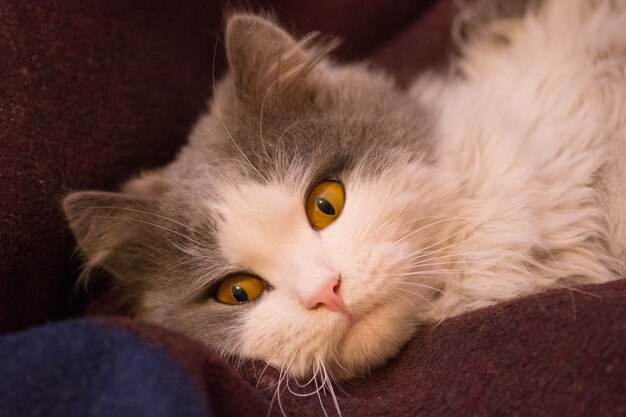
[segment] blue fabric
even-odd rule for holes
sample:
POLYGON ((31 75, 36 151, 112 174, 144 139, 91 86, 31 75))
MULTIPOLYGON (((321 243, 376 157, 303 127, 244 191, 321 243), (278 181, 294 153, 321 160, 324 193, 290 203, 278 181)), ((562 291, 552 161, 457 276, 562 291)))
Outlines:
POLYGON ((206 399, 191 379, 172 357, 158 347, 125 330, 86 320, 75 320, 50 324, 0 338, 0 416, 11 416, 116 417, 124 416, 143 417, 204 417, 211 416, 206 399))

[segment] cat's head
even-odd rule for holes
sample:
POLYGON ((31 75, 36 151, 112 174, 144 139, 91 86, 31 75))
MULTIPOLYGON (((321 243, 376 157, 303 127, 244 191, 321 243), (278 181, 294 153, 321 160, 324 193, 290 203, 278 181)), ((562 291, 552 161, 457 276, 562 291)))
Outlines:
POLYGON ((426 115, 412 98, 394 89, 392 82, 360 65, 336 65, 326 57, 327 46, 315 44, 310 36, 297 41, 269 20, 249 15, 235 15, 228 20, 225 37, 230 73, 217 87, 208 113, 201 118, 174 163, 128 182, 121 193, 76 192, 64 200, 65 212, 86 261, 85 273, 96 266, 112 273, 122 293, 135 303, 138 316, 190 334, 226 354, 268 361, 298 376, 310 375, 324 365, 336 378, 360 374, 395 354, 414 332, 421 313, 429 309, 443 282, 422 274, 430 268, 425 261, 443 244, 451 200, 451 182, 436 170, 426 115))

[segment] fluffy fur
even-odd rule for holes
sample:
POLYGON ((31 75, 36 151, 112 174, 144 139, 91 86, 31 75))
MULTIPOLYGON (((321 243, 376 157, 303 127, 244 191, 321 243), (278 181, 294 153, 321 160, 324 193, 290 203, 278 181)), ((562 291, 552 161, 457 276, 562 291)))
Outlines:
POLYGON ((553 0, 505 11, 477 6, 460 14, 457 36, 461 53, 448 75, 424 74, 408 92, 397 91, 390 80, 360 64, 339 66, 325 56, 332 45, 315 45, 311 36, 298 42, 273 23, 252 15, 234 15, 228 21, 225 36, 230 73, 217 87, 208 112, 199 121, 174 163, 128 182, 120 193, 81 192, 68 195, 63 206, 86 261, 85 276, 96 266, 114 274, 121 294, 134 303, 137 316, 190 334, 226 354, 267 361, 301 378, 326 368, 336 378, 361 374, 395 354, 420 325, 549 288, 616 279, 625 272, 626 252, 626 33, 626 4, 619 0, 572 0, 566 4, 553 0), (324 178, 340 178, 346 189, 346 205, 339 219, 319 232, 310 227, 303 207, 309 189, 324 178), (255 301, 235 306, 221 304, 211 297, 211 287, 233 271, 249 271, 265 279, 268 289, 255 301), (350 314, 306 306, 306 300, 330 277, 340 277, 339 292, 350 314))

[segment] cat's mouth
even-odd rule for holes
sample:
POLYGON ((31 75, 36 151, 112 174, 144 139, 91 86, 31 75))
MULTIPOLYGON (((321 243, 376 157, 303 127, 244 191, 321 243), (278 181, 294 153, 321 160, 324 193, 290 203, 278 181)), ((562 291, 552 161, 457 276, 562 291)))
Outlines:
POLYGON ((371 306, 368 310, 351 314, 343 337, 338 341, 336 349, 337 354, 331 355, 335 363, 331 366, 333 376, 339 379, 346 379, 361 375, 380 365, 400 349, 413 333, 414 325, 403 309, 396 309, 382 302, 371 306))
POLYGON ((346 333, 346 337, 357 328, 361 325, 367 321, 368 317, 374 314, 382 307, 383 303, 376 303, 364 311, 354 311, 354 309, 348 310, 347 315, 349 326, 348 330, 346 333))

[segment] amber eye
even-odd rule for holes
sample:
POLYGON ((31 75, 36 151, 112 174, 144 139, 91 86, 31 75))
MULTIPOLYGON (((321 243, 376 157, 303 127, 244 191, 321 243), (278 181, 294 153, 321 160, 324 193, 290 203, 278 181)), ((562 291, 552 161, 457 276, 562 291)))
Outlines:
POLYGON ((228 277, 221 281, 216 292, 216 299, 220 302, 228 304, 241 304, 255 299, 261 295, 265 288, 262 280, 255 276, 244 274, 236 274, 228 277))
POLYGON ((345 195, 343 187, 338 181, 326 180, 317 184, 311 191, 307 199, 306 206, 306 213, 309 220, 314 229, 319 230, 325 228, 335 220, 340 214, 343 208, 345 199, 345 195))

